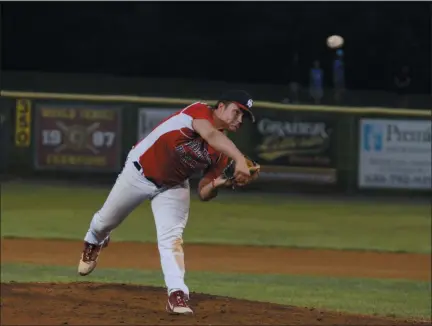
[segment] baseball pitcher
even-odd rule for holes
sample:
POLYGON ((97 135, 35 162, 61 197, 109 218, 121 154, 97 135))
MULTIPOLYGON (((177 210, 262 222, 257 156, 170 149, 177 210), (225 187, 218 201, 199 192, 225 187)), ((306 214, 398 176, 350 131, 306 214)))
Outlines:
POLYGON ((198 192, 201 200, 207 201, 217 196, 218 189, 222 187, 244 186, 258 177, 260 166, 244 155, 223 132, 228 131, 235 132, 240 128, 244 115, 256 121, 251 110, 253 101, 247 92, 239 90, 225 92, 214 107, 198 102, 190 105, 164 120, 149 134, 135 145, 128 154, 125 164, 104 204, 94 215, 84 239, 84 247, 78 267, 78 273, 83 276, 90 274, 95 268, 102 249, 108 245, 111 231, 118 227, 131 212, 145 200, 150 200, 156 226, 158 246, 164 278, 168 293, 166 308, 168 312, 176 314, 193 314, 192 308, 188 305, 189 297, 189 290, 184 281, 185 270, 182 235, 188 219, 190 203, 189 177, 203 171, 203 176, 199 183, 198 192))

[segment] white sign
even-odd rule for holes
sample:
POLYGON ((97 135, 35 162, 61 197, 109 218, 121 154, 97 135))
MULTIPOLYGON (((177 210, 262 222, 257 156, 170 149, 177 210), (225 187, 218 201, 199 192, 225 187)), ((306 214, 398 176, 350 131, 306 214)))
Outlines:
POLYGON ((158 125, 165 119, 180 109, 156 108, 141 108, 138 112, 138 141, 145 137, 158 125))
POLYGON ((389 188, 431 190, 431 130, 432 122, 424 120, 414 120, 410 121, 396 120, 366 119, 362 119, 360 123, 359 162, 359 172, 358 179, 359 187, 368 188, 389 188))

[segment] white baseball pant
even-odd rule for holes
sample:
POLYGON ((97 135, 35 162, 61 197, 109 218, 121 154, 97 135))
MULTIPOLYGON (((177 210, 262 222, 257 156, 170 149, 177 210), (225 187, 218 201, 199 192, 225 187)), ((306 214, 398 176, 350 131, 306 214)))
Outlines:
POLYGON ((119 175, 108 197, 100 210, 94 214, 84 240, 93 244, 101 244, 109 236, 110 232, 120 225, 125 218, 138 206, 145 200, 151 200, 151 206, 157 231, 158 248, 160 253, 161 265, 168 294, 175 290, 180 289, 188 296, 190 291, 184 282, 185 271, 182 235, 188 219, 190 203, 190 188, 188 180, 179 186, 163 190, 159 189, 142 174, 134 165, 132 161, 128 158, 123 169, 119 175))

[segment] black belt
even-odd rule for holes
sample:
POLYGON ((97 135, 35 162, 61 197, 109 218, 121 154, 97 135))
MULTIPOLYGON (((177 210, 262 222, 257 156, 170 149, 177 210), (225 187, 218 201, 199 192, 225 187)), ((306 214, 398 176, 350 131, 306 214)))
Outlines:
MULTIPOLYGON (((162 186, 157 183, 153 178, 146 176, 145 177, 146 179, 152 183, 158 188, 162 188, 162 186)), ((136 169, 140 172, 144 171, 143 170, 142 166, 138 163, 140 162, 134 161, 133 163, 136 169)))

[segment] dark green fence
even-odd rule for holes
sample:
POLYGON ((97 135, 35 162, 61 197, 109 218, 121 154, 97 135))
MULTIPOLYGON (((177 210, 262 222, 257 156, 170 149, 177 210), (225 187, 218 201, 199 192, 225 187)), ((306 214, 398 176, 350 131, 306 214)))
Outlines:
MULTIPOLYGON (((198 100, 196 99, 156 98, 146 97, 40 93, 2 91, 0 105, 2 117, 7 117, 9 129, 2 128, 2 150, 9 154, 2 156, 2 165, 7 168, 8 173, 19 175, 39 175, 95 177, 117 174, 121 169, 124 160, 131 147, 150 129, 166 115, 198 100)), ((257 124, 246 123, 239 133, 230 135, 242 151, 259 161, 263 167, 261 181, 254 187, 264 187, 269 183, 281 190, 303 187, 313 189, 340 190, 346 192, 358 191, 359 153, 364 149, 359 148, 360 122, 363 118, 388 119, 395 123, 394 128, 406 126, 406 121, 430 121, 431 110, 416 110, 288 105, 268 102, 254 102, 254 109, 257 119, 257 124)), ((398 191, 430 190, 430 187, 411 186, 404 178, 410 175, 397 176, 390 186, 383 181, 383 186, 370 188, 377 189, 389 188, 398 191), (399 179, 408 183, 406 187, 395 184, 399 179)), ((420 182, 418 178, 424 177, 424 184, 430 183, 430 169, 425 168, 426 162, 422 162, 424 170, 413 182, 420 182)), ((426 125, 421 145, 430 140, 430 126, 426 125)), ((413 126, 407 131, 399 131, 405 133, 412 132, 413 126)), ((404 148, 411 149, 409 142, 404 148)), ((206 103, 215 103, 209 98, 206 103)), ((390 123, 385 127, 392 128, 390 123)), ((372 132, 371 137, 377 136, 372 132)))

